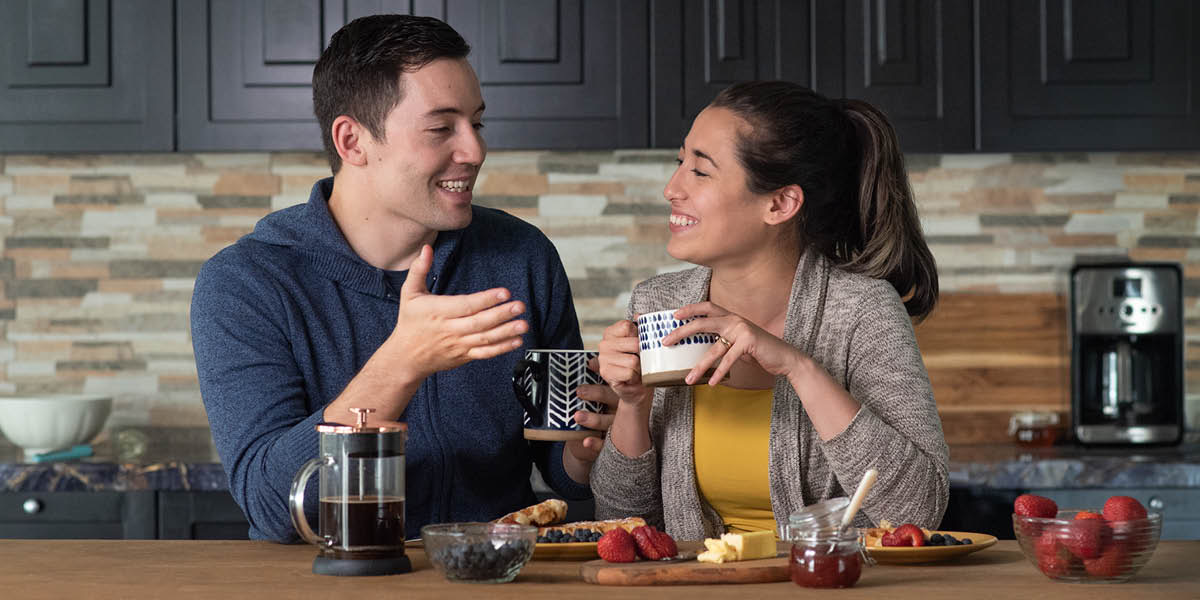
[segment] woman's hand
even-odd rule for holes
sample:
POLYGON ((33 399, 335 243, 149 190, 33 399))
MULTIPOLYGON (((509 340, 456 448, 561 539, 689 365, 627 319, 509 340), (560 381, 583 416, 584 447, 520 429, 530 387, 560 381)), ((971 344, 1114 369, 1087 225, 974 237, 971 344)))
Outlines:
MULTIPOLYGON (((610 429, 619 400, 617 394, 609 386, 598 384, 580 385, 577 389, 577 396, 585 401, 604 405, 604 411, 600 414, 587 411, 577 411, 574 415, 575 421, 581 425, 590 429, 606 432, 610 429)), ((604 442, 604 436, 593 436, 578 440, 570 440, 566 442, 566 450, 577 459, 586 463, 594 462, 602 449, 604 442)), ((594 369, 594 363, 588 367, 594 369)))
POLYGON ((801 351, 759 327, 750 321, 711 302, 702 302, 685 306, 674 313, 675 318, 682 320, 695 317, 695 319, 677 328, 661 340, 664 345, 673 345, 685 337, 699 333, 712 333, 719 336, 718 342, 707 352, 685 378, 689 385, 694 385, 711 366, 716 365, 714 372, 708 383, 713 386, 722 380, 738 360, 756 363, 765 371, 772 375, 790 377, 807 357, 801 351))
MULTIPOLYGON (((606 385, 580 385, 576 394, 583 400, 604 405, 604 413, 596 413, 585 411, 577 411, 574 416, 576 422, 585 427, 600 431, 608 431, 613 423, 615 411, 619 400, 615 392, 606 385)), ((591 436, 578 440, 569 440, 564 444, 563 463, 566 471, 575 481, 585 484, 589 482, 591 468, 603 448, 604 436, 591 436)), ((588 365, 595 371, 595 363, 588 365)))
POLYGON ((636 324, 628 320, 622 320, 606 328, 599 345, 598 372, 616 394, 622 403, 640 407, 648 403, 653 395, 653 390, 642 385, 641 378, 638 334, 636 324))
POLYGON ((615 450, 628 457, 640 456, 652 447, 649 430, 649 419, 653 396, 653 390, 642 385, 640 368, 639 345, 636 324, 624 319, 606 328, 599 346, 598 371, 618 398, 617 409, 612 422, 609 438, 615 450))

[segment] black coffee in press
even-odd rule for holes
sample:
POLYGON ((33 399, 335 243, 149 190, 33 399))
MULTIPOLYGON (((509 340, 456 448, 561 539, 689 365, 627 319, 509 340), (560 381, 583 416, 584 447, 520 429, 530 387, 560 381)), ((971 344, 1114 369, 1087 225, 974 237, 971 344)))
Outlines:
POLYGON ((360 498, 322 498, 320 502, 320 530, 323 535, 332 536, 337 542, 332 550, 336 554, 351 558, 357 557, 356 551, 384 551, 402 554, 405 536, 404 499, 399 497, 375 496, 360 498))

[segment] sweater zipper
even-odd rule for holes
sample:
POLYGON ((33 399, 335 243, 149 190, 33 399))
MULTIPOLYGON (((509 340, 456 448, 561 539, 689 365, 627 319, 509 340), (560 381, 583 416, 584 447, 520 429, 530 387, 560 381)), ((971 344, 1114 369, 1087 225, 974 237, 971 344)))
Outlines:
MULTIPOLYGON (((441 461, 440 476, 434 487, 435 493, 431 503, 431 508, 435 516, 433 522, 449 522, 451 513, 450 508, 451 489, 454 476, 453 471, 453 462, 448 454, 446 445, 442 440, 439 429, 436 424, 440 421, 441 415, 434 412, 440 409, 439 403, 431 400, 437 397, 437 391, 438 373, 434 373, 426 381, 426 392, 425 399, 428 407, 426 425, 431 434, 430 438, 435 441, 441 461)), ((438 293, 437 283, 438 277, 435 273, 431 278, 429 288, 430 293, 438 293)))

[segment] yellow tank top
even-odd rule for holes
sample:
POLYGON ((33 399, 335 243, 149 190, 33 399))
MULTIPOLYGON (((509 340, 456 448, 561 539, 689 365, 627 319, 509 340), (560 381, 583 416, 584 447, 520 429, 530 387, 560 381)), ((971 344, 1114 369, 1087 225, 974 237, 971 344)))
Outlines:
POLYGON ((694 401, 694 461, 699 492, 720 515, 731 533, 777 529, 771 506, 768 471, 769 440, 773 390, 749 390, 718 386, 699 385, 692 388, 694 401))

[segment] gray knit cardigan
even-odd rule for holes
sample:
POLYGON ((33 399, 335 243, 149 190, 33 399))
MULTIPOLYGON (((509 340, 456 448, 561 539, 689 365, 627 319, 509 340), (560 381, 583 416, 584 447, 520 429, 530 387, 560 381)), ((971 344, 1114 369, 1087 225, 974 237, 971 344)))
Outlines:
MULTIPOLYGON (((879 477, 864 502, 855 524, 865 527, 886 518, 894 524, 911 523, 930 528, 938 526, 948 501, 948 452, 932 392, 910 320, 896 291, 887 282, 833 268, 822 256, 810 251, 802 256, 794 278, 783 338, 815 359, 862 407, 845 430, 827 442, 821 440, 786 377, 777 377, 773 392, 768 465, 771 505, 778 526, 785 526, 791 513, 824 499, 852 494, 865 470, 875 467, 879 477)), ((678 539, 714 537, 725 530, 719 515, 698 492, 693 451, 693 409, 691 387, 657 388, 650 415, 651 449, 638 457, 626 457, 607 442, 590 472, 598 519, 640 515, 678 539)), ((634 289, 629 306, 630 315, 675 308, 708 299, 711 270, 699 267, 649 278, 634 289)))

